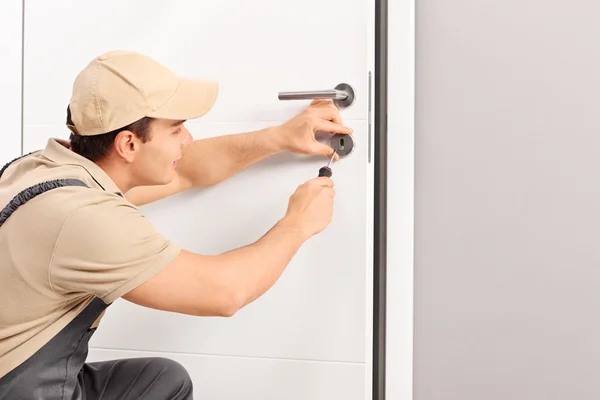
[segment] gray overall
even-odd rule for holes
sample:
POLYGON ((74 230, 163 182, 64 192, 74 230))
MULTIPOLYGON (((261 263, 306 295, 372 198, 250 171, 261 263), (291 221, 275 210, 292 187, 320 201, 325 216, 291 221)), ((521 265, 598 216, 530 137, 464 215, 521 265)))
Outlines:
MULTIPOLYGON (((109 305, 105 304, 100 298, 95 298, 82 312, 52 339, 27 360, 0 379, 0 400, 94 400, 98 399, 115 400, 127 399, 136 400, 144 399, 153 400, 192 400, 192 382, 186 370, 177 362, 164 358, 139 358, 90 363, 85 363, 88 352, 88 343, 95 330, 91 325, 109 305)), ((59 179, 38 184, 24 190, 12 199, 0 213, 0 230, 4 223, 15 211, 29 200, 50 190, 67 186, 86 186, 82 181, 73 179, 59 179)), ((0 171, 0 178, 8 166, 17 159, 4 166, 0 171)))

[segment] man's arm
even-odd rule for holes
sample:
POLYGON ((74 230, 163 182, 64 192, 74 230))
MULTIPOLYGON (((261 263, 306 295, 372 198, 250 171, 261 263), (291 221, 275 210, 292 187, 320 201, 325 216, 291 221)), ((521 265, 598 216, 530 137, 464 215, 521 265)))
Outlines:
POLYGON ((330 147, 318 142, 315 138, 316 130, 346 134, 352 133, 352 129, 343 126, 339 112, 331 101, 317 100, 302 112, 282 125, 257 131, 196 140, 184 148, 182 159, 178 162, 176 178, 168 185, 139 187, 130 190, 126 195, 129 201, 136 205, 143 205, 191 188, 207 187, 218 183, 236 174, 249 166, 277 153, 289 151, 300 154, 330 156, 332 151, 330 147))
POLYGON ((334 196, 333 183, 329 178, 322 177, 313 179, 300 186, 291 197, 286 215, 268 232, 256 242, 250 245, 215 256, 198 255, 187 251, 182 251, 173 262, 155 276, 122 297, 127 300, 140 305, 156 309, 194 315, 215 316, 232 316, 240 309, 260 296, 274 284, 299 248, 306 240, 322 230, 328 225, 332 217, 334 196))
POLYGON ((182 157, 178 164, 175 179, 168 185, 136 187, 129 191, 126 196, 131 203, 138 205, 143 205, 191 188, 207 187, 218 183, 236 174, 247 167, 281 151, 277 135, 280 131, 274 127, 252 132, 233 134, 194 141, 184 148, 182 157))
POLYGON ((304 236, 283 220, 258 241, 253 244, 216 256, 201 255, 183 250, 170 265, 151 279, 122 297, 139 305, 160 310, 200 316, 232 316, 240 309, 268 290, 276 281, 304 241, 304 236))

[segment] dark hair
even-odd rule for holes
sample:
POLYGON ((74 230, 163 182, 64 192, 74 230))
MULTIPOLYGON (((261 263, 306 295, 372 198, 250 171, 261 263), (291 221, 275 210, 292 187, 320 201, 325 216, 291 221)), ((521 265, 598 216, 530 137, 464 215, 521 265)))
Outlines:
MULTIPOLYGON (((116 137, 122 131, 127 130, 132 132, 144 143, 150 140, 150 126, 154 118, 144 117, 143 118, 123 127, 107 133, 90 136, 83 136, 72 133, 70 135, 70 142, 72 150, 76 153, 92 161, 97 161, 102 159, 108 155, 116 137)), ((67 107, 67 125, 74 125, 71 118, 70 107, 67 107)))

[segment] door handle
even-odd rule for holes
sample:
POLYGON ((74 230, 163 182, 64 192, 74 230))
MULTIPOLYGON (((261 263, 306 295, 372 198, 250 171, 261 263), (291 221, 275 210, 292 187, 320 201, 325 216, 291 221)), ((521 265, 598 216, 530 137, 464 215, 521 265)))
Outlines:
POLYGON ((281 92, 279 94, 279 100, 298 100, 321 99, 332 99, 335 105, 339 108, 346 108, 353 104, 355 97, 355 90, 348 84, 344 83, 340 83, 333 89, 309 91, 303 91, 281 92))

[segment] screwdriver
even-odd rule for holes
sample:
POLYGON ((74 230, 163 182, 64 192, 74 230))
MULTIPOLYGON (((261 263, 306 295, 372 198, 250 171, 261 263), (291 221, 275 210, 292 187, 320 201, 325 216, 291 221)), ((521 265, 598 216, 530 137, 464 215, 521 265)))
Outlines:
POLYGON ((333 160, 337 151, 337 148, 332 155, 329 161, 326 166, 321 167, 319 170, 319 172, 318 176, 321 177, 323 176, 330 177, 332 176, 332 171, 329 167, 329 166, 333 160))

